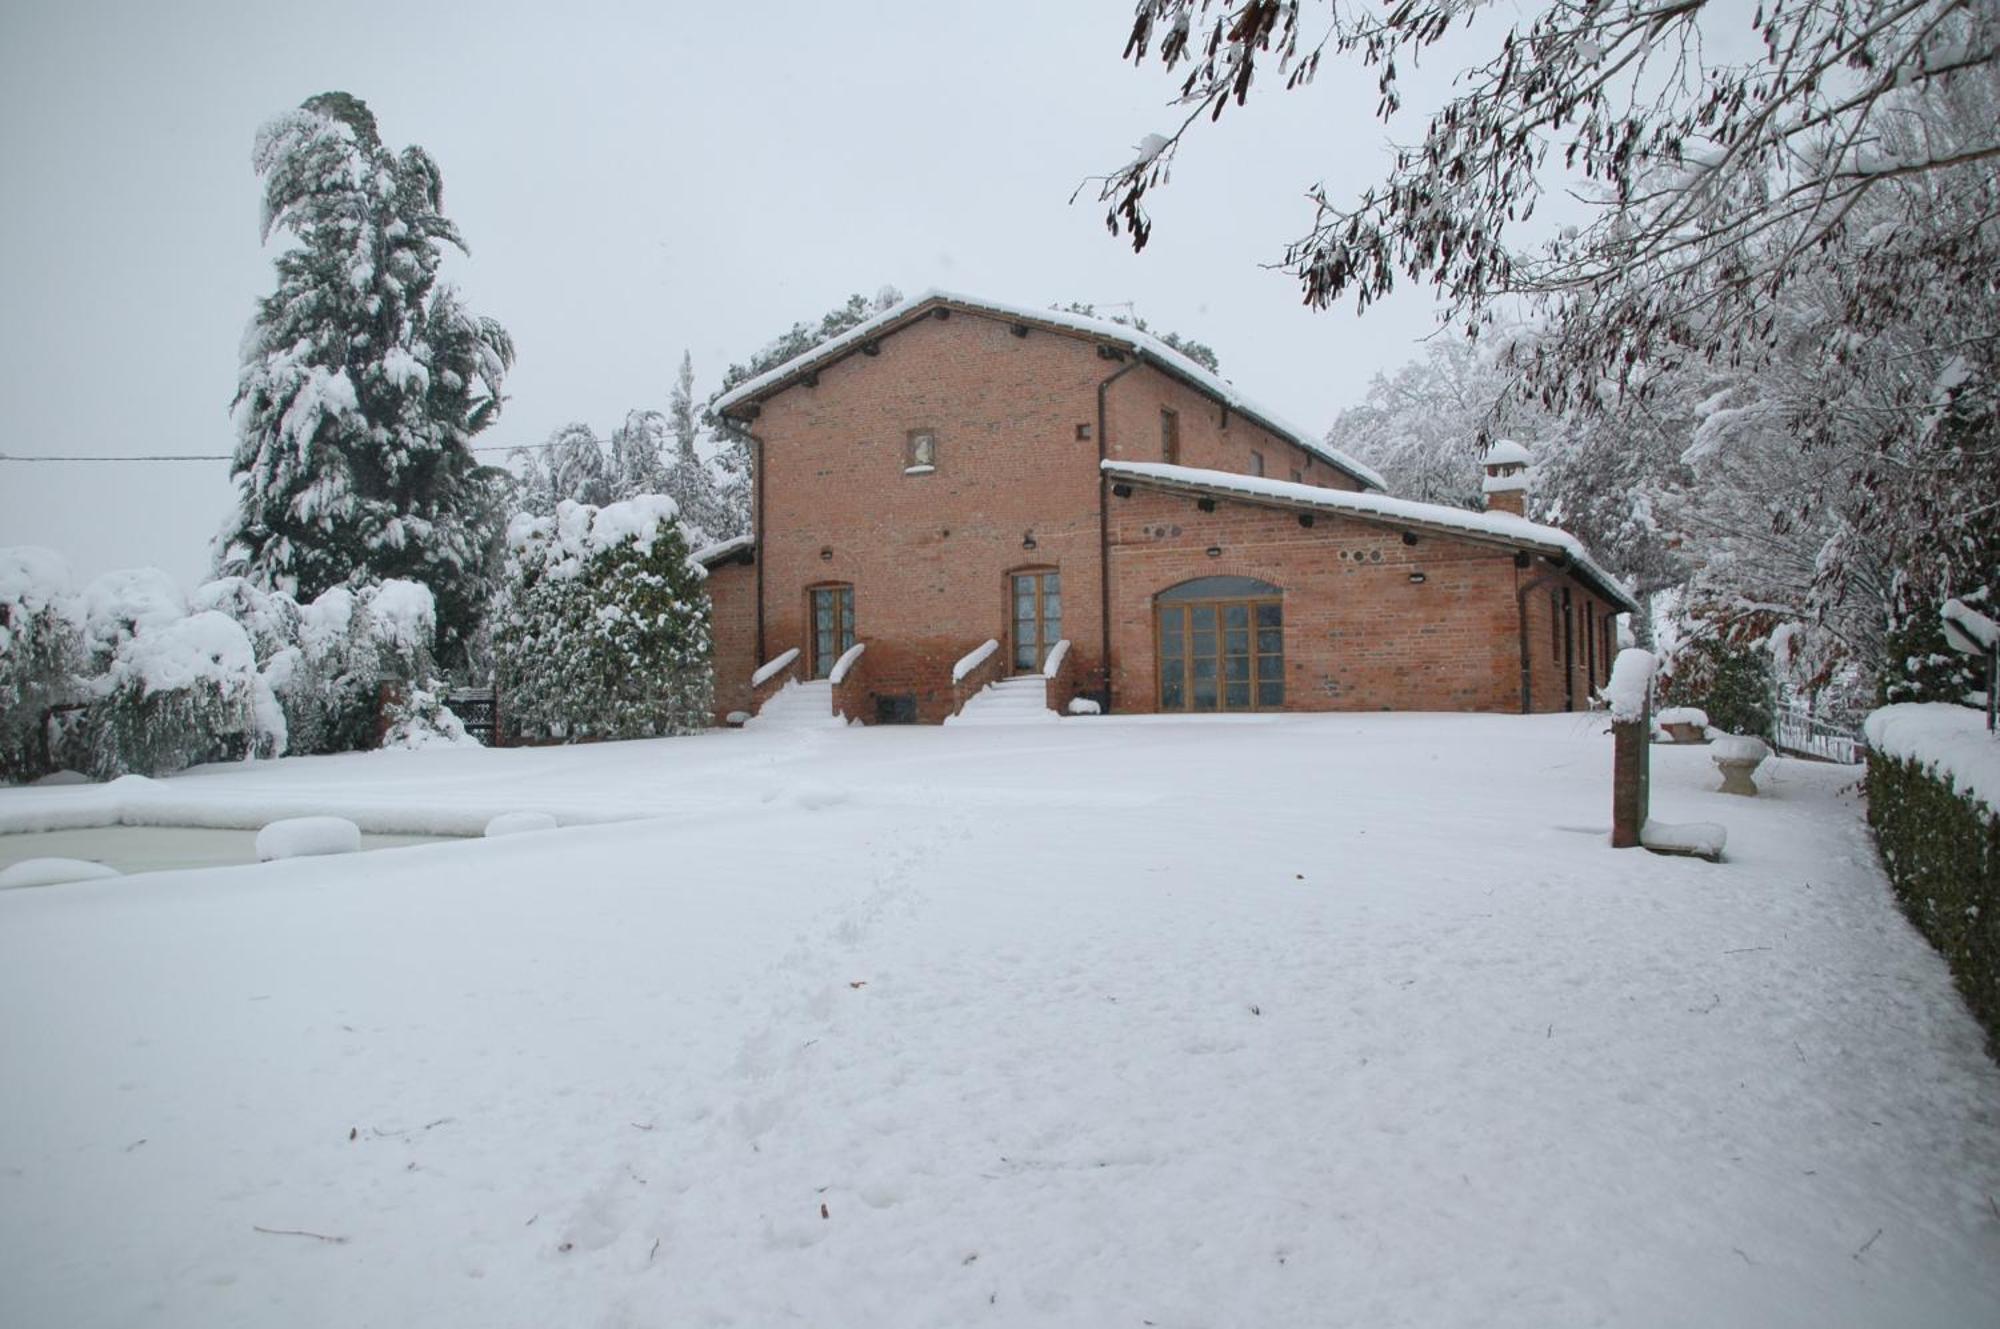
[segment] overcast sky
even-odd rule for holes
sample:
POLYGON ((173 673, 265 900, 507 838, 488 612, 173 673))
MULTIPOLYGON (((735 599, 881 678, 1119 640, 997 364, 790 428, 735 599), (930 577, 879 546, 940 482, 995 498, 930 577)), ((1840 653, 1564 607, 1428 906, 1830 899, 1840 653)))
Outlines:
MULTIPOLYGON (((481 443, 535 443, 572 418, 608 431, 629 407, 663 407, 683 349, 693 353, 699 394, 796 320, 814 319, 853 291, 940 286, 1008 302, 1130 304, 1155 327, 1206 340, 1238 387, 1282 416, 1319 430, 1433 329, 1430 301, 1413 291, 1367 313, 1304 311, 1291 277, 1264 269, 1311 220, 1302 191, 1315 180, 1356 187, 1381 171, 1386 150, 1370 80, 1336 64, 1303 94, 1267 93, 1195 138, 1153 204, 1155 238, 1141 256, 1107 234, 1093 193, 1068 204, 1078 181, 1123 162, 1140 135, 1174 125, 1169 77, 1120 63, 1131 0, 558 4, 53 3, 11 0, 0 22, 0 453, 103 454, 227 453, 239 341, 277 252, 258 243, 259 183, 248 162, 258 124, 320 91, 342 89, 368 101, 391 148, 420 143, 441 164, 446 206, 472 250, 446 267, 474 310, 501 320, 520 350, 503 418, 481 443)), ((84 574, 151 563, 192 584, 208 573, 209 540, 231 504, 226 463, 0 464, 0 544, 49 544, 84 574)))

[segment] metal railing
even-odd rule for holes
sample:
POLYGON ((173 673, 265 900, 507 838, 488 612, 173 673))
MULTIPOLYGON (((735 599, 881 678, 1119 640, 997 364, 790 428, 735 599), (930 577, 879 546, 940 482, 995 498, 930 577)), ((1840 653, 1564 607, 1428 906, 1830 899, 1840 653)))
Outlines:
POLYGON ((1838 724, 1815 715, 1805 705, 1788 704, 1780 706, 1776 719, 1776 745, 1781 752, 1847 764, 1860 763, 1866 744, 1853 727, 1838 724))

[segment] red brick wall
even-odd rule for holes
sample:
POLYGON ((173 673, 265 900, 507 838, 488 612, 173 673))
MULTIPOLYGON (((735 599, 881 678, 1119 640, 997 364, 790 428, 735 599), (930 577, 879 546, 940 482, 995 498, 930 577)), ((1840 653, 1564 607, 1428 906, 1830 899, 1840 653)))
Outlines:
POLYGON ((1181 465, 1252 475, 1252 452, 1263 454, 1265 477, 1289 482, 1295 469, 1302 483, 1354 491, 1363 488, 1354 478, 1233 411, 1228 412, 1201 393, 1146 363, 1114 383, 1107 395, 1107 455, 1115 461, 1163 462, 1161 409, 1172 409, 1177 414, 1181 465))
POLYGON ((761 662, 755 659, 756 568, 752 565, 731 562, 710 568, 706 584, 711 602, 712 661, 714 676, 714 717, 720 725, 731 711, 750 710, 750 677, 761 662))
MULTIPOLYGON (((1007 645, 1009 572, 1055 566, 1063 575, 1063 635, 1071 641, 1078 689, 1094 692, 1102 681, 1097 386, 1125 369, 1106 394, 1106 445, 1113 458, 1159 461, 1161 407, 1178 412, 1182 465, 1249 472, 1251 450, 1263 452, 1266 475, 1354 490, 1359 483, 1232 411, 1225 427, 1220 406, 1143 362, 1100 358, 1094 342, 1037 329, 1017 338, 1008 322, 955 310, 948 319, 926 318, 880 339, 876 355, 854 353, 766 400, 752 429, 762 441, 759 480, 766 655, 798 645, 808 656, 808 590, 836 582, 853 584, 856 636, 869 644, 865 682, 872 695, 914 694, 920 719, 934 723, 952 710, 951 665, 988 637, 1007 645), (907 475, 908 435, 918 429, 936 434, 936 471, 907 475)), ((1287 705, 1297 709, 1518 710, 1520 681, 1516 570, 1509 551, 1427 536, 1410 548, 1389 528, 1323 515, 1306 531, 1292 512, 1223 501, 1215 514, 1200 514, 1193 499, 1140 490, 1129 500, 1112 499, 1114 710, 1154 709, 1153 593, 1189 577, 1229 573, 1256 576, 1286 588, 1287 705)), ((1531 623, 1536 707, 1561 709, 1560 681, 1531 623)), ((1587 695, 1580 637, 1575 651, 1579 707, 1587 695)), ((718 710, 728 687, 718 624, 718 710)), ((729 630, 754 638, 754 623, 729 630)))
MULTIPOLYGON (((1509 550, 1427 535, 1407 546, 1394 528, 1319 513, 1307 529, 1293 511, 1219 500, 1213 513, 1202 513, 1193 497, 1135 488, 1130 499, 1112 499, 1114 709, 1146 712, 1158 706, 1153 595, 1190 578, 1223 575, 1255 577, 1283 588, 1287 710, 1417 710, 1514 712, 1520 708, 1520 644, 1516 587, 1550 569, 1543 562, 1519 571, 1509 550)), ((1535 710, 1562 710, 1559 668, 1549 658, 1547 596, 1530 592, 1530 641, 1535 710)), ((1576 658, 1579 710, 1587 696, 1580 640, 1576 658)), ((1568 586, 1579 609, 1586 592, 1559 573, 1554 588, 1568 586)))
POLYGON ((868 682, 874 693, 915 693, 921 720, 937 721, 952 709, 951 666, 988 637, 1007 642, 1009 571, 1056 566, 1064 584, 1063 630, 1087 672, 1097 670, 1100 634, 1096 385, 1120 365, 1099 358, 1090 342, 1037 330, 1016 338, 1007 323, 954 310, 949 319, 929 318, 880 340, 877 356, 854 354, 821 370, 817 387, 794 386, 766 401, 752 429, 763 440, 761 557, 765 560, 766 649, 772 654, 807 641, 807 591, 816 584, 852 583, 857 637, 868 642, 868 682), (917 428, 935 431, 938 463, 932 475, 906 475, 907 436, 917 428))

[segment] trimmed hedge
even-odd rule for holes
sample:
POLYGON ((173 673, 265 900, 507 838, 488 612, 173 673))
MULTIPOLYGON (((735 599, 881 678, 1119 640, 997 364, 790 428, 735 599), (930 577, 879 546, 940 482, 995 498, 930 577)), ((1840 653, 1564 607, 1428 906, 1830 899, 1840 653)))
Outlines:
POLYGON ((1986 1030, 1988 1051, 2000 1060, 2000 815, 1918 762, 1871 752, 1868 759, 1868 819, 1884 864, 1903 911, 1945 958, 1972 1012, 1986 1030))

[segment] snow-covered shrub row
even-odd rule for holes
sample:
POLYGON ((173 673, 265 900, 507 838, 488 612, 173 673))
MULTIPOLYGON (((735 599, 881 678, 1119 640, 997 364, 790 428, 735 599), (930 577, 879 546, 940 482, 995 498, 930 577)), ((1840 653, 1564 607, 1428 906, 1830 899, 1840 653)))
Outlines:
POLYGON ((1893 705, 1871 714, 1866 729, 1869 742, 1867 789, 1868 818, 1884 865, 1905 914, 1946 959, 1969 1007, 1987 1031, 1989 1051, 2000 1057, 2000 779, 2000 742, 1984 731, 1984 718, 1975 711, 1942 703, 1893 705))
POLYGON ((689 547, 671 498, 643 495, 602 508, 564 501, 552 518, 522 515, 509 528, 506 586, 496 617, 495 644, 509 721, 525 735, 568 740, 637 737, 690 732, 707 725, 712 703, 710 606, 703 569, 689 561, 689 547))
POLYGON ((105 778, 129 772, 160 774, 203 761, 373 746, 377 689, 383 680, 406 686, 427 676, 436 614, 429 590, 410 581, 331 589, 306 606, 237 577, 205 583, 190 596, 156 568, 105 573, 78 591, 62 558, 44 549, 0 549, 0 778, 23 781, 65 765, 105 778), (80 705, 59 728, 48 724, 51 707, 80 705))

